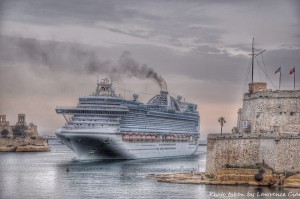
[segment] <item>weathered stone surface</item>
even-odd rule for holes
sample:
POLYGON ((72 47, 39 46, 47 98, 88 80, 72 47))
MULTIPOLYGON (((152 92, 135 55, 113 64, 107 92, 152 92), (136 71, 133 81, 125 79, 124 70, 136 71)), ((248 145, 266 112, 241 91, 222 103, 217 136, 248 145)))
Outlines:
POLYGON ((300 174, 296 174, 296 175, 291 176, 286 179, 285 179, 284 183, 284 187, 295 188, 300 188, 300 174))
POLYGON ((17 147, 13 146, 0 146, 0 152, 14 152, 15 151, 17 147))
POLYGON ((26 124, 25 118, 25 114, 19 114, 18 117, 18 122, 13 126, 9 126, 9 122, 5 120, 7 119, 5 115, 0 115, 0 132, 3 132, 3 130, 10 132, 8 133, 2 133, 0 136, 0 152, 35 152, 50 151, 50 147, 45 139, 42 138, 38 135, 37 126, 32 123, 26 124))
POLYGON ((240 133, 268 133, 268 132, 276 134, 277 133, 300 133, 300 90, 286 90, 280 91, 264 90, 251 93, 245 93, 243 99, 243 107, 239 112, 239 116, 237 124, 237 131, 240 133), (242 123, 246 121, 248 125, 248 128, 242 123))
POLYGON ((45 152, 50 151, 50 147, 48 146, 39 146, 31 145, 28 145, 24 146, 20 146, 16 148, 16 152, 45 152))
POLYGON ((212 176, 206 173, 193 173, 195 174, 188 173, 166 174, 150 175, 158 181, 163 182, 175 183, 188 184, 199 184, 220 185, 240 185, 263 186, 274 186, 277 181, 277 175, 268 170, 263 176, 263 180, 259 182, 254 180, 254 176, 258 171, 258 169, 219 169, 216 176, 212 176))
POLYGON ((50 151, 50 147, 47 142, 47 141, 39 137, 37 139, 33 140, 29 138, 16 138, 18 139, 10 138, 0 138, 0 152, 43 152, 50 151))
POLYGON ((243 100, 243 107, 238 112, 238 119, 237 126, 231 134, 208 134, 206 168, 206 172, 212 173, 216 173, 217 169, 221 168, 228 164, 242 167, 259 163, 267 164, 277 172, 283 172, 286 170, 292 172, 300 171, 300 90, 296 90, 274 91, 266 89, 265 85, 261 83, 251 84, 253 92, 245 93, 243 100), (253 89, 255 85, 258 88, 253 89))
POLYGON ((289 171, 294 172, 300 171, 300 137, 289 137, 285 136, 279 137, 258 137, 249 135, 245 137, 235 137, 235 135, 230 136, 228 135, 223 135, 223 137, 218 137, 213 135, 209 135, 208 138, 206 162, 206 172, 211 173, 215 173, 217 169, 224 167, 226 165, 234 165, 242 167, 250 165, 254 165, 257 163, 264 163, 268 165, 272 168, 277 172, 284 172, 285 170, 289 171))

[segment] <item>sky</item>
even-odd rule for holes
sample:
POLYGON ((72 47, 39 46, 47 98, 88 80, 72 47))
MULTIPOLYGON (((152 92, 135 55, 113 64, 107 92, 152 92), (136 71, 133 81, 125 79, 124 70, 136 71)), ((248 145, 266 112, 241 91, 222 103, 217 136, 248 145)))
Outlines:
POLYGON ((200 127, 201 139, 205 139, 208 133, 220 133, 219 117, 224 116, 227 121, 222 131, 230 133, 236 123, 238 110, 242 105, 242 94, 247 91, 247 85, 250 81, 250 58, 252 38, 254 38, 255 53, 267 50, 254 60, 254 82, 267 82, 269 89, 277 90, 279 75, 274 72, 282 66, 282 80, 281 89, 293 89, 293 76, 288 73, 295 65, 296 69, 296 89, 300 89, 300 0, 255 0, 251 1, 227 0, 101 0, 2 0, 0 3, 0 114, 5 114, 12 125, 16 122, 18 113, 25 113, 27 122, 33 122, 38 125, 39 134, 52 134, 65 123, 64 118, 54 112, 57 106, 76 106, 79 96, 87 95, 95 90, 97 78, 111 77, 116 91, 128 99, 132 99, 132 93, 139 93, 139 101, 146 102, 161 90, 161 82, 166 82, 168 91, 173 96, 182 95, 185 101, 197 104, 200 115, 200 127), (152 74, 148 79, 145 75, 145 71, 152 74))

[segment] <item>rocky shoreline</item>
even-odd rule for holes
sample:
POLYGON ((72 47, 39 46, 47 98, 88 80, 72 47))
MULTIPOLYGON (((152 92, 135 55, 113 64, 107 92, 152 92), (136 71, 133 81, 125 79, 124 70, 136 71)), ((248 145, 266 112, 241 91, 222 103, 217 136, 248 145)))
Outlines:
POLYGON ((0 138, 0 152, 47 152, 51 150, 50 146, 49 145, 45 139, 41 138, 36 138, 35 140, 28 138, 0 138))
POLYGON ((267 171, 263 176, 263 180, 262 178, 261 181, 256 181, 255 176, 259 170, 257 169, 220 169, 215 177, 214 175, 202 172, 188 173, 159 174, 149 174, 149 176, 155 179, 160 182, 174 183, 185 184, 194 184, 217 185, 233 185, 256 186, 266 186, 270 187, 275 186, 275 187, 296 188, 300 188, 300 174, 296 174, 290 177, 286 177, 282 174, 274 174, 273 175, 271 171, 267 171))

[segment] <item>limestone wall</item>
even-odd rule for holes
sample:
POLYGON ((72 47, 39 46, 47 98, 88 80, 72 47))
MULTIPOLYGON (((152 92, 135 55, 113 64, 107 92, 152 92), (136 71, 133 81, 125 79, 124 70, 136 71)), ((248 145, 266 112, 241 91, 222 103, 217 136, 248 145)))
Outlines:
POLYGON ((284 172, 284 170, 293 171, 300 171, 300 136, 288 137, 289 136, 276 137, 272 137, 268 136, 264 137, 249 136, 245 137, 238 137, 234 135, 209 135, 208 138, 207 148, 206 167, 206 172, 215 173, 217 169, 225 166, 226 164, 238 166, 245 166, 254 165, 257 163, 263 163, 267 164, 271 167, 277 172, 284 172))
POLYGON ((279 91, 263 90, 252 93, 245 93, 243 100, 243 106, 239 114, 239 120, 237 125, 237 129, 239 133, 257 133, 280 132, 300 132, 300 90, 292 91, 279 91), (248 128, 244 125, 248 123, 248 128))
POLYGON ((284 170, 293 171, 300 171, 300 90, 294 90, 274 91, 266 89, 266 83, 251 83, 249 86, 249 93, 245 93, 243 97, 243 107, 238 112, 238 118, 237 127, 233 129, 234 134, 220 135, 214 134, 208 136, 207 154, 207 159, 206 172, 215 173, 217 168, 227 165, 243 166, 254 165, 257 163, 265 163, 278 172, 283 172, 284 170))

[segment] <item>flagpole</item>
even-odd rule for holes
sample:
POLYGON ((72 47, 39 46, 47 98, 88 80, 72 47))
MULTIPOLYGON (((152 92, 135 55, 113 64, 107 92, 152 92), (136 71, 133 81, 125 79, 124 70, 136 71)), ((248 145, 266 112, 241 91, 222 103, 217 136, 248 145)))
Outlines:
POLYGON ((281 65, 275 72, 275 74, 279 72, 280 73, 279 78, 279 91, 281 88, 281 65))
POLYGON ((279 91, 281 87, 281 65, 280 67, 280 71, 279 84, 279 91))
POLYGON ((295 65, 294 68, 294 91, 295 89, 295 73, 296 75, 295 69, 295 65))

